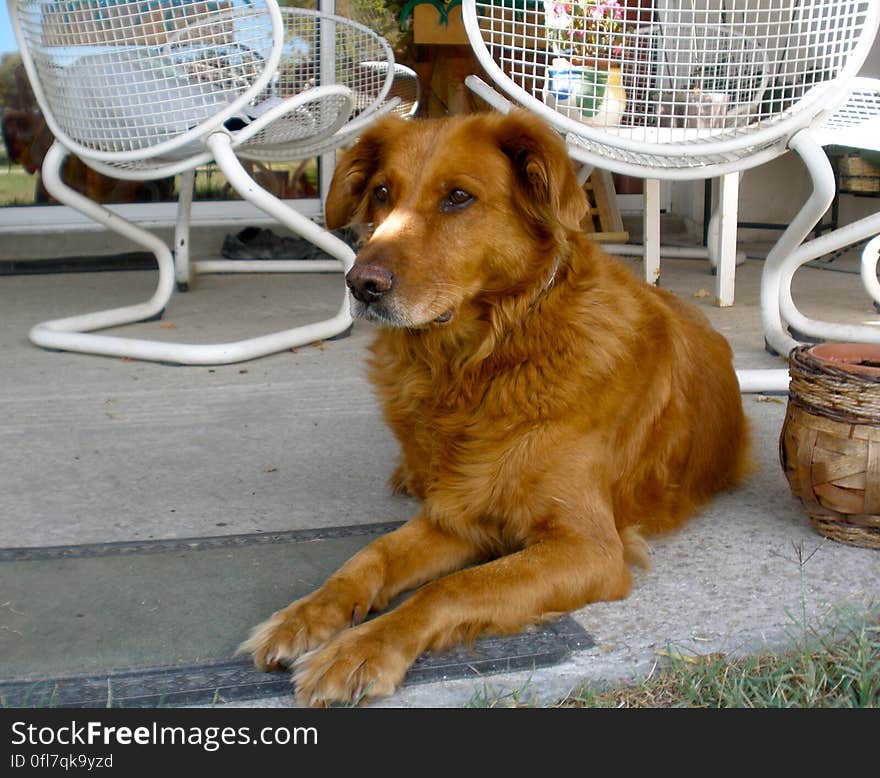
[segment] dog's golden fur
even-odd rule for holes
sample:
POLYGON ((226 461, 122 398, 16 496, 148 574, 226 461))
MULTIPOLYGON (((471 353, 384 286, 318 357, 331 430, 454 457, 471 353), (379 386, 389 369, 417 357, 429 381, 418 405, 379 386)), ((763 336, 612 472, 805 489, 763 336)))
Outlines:
POLYGON ((624 598, 632 586, 628 564, 648 561, 643 535, 673 529, 718 490, 737 484, 747 468, 747 428, 730 348, 696 308, 642 282, 583 235, 578 226, 587 205, 561 138, 530 114, 514 112, 422 121, 382 120, 340 159, 325 210, 329 228, 360 222, 373 228, 348 278, 356 315, 381 323, 371 350, 370 376, 402 453, 391 485, 420 499, 420 512, 403 527, 375 541, 349 561, 317 591, 271 616, 243 646, 265 670, 295 662, 297 699, 312 705, 392 693, 420 652, 441 649, 484 633, 508 633, 594 601, 624 598), (396 594, 420 587, 400 606, 362 624, 369 611, 382 611, 396 594))

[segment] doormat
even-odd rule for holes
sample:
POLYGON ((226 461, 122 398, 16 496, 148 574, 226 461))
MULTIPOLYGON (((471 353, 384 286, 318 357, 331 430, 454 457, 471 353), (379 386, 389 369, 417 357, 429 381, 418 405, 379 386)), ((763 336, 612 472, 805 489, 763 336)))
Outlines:
MULTIPOLYGON (((394 523, 209 538, 0 550, 0 705, 11 707, 153 707, 167 705, 207 705, 292 693, 290 674, 257 672, 248 658, 233 655, 252 627, 278 609, 315 589, 348 558, 373 539, 401 525, 394 523)), ((481 638, 472 647, 421 656, 406 677, 404 685, 549 666, 564 660, 571 652, 594 646, 590 636, 568 616, 514 636, 481 638)))

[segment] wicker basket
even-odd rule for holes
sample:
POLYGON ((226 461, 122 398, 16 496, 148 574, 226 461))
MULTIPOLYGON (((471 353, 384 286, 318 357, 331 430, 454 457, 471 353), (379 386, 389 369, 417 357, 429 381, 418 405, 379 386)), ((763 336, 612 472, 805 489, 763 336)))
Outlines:
POLYGON ((818 346, 800 346, 790 356, 790 382, 788 406, 780 437, 780 460, 793 493, 801 500, 814 528, 825 537, 853 545, 880 549, 880 346, 859 344, 825 344, 818 346))

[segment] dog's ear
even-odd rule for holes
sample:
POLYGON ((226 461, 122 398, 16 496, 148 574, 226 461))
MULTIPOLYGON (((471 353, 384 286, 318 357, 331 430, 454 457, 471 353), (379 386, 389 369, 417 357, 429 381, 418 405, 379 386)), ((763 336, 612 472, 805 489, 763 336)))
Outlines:
POLYGON ((551 127, 524 110, 514 110, 501 119, 498 131, 499 148, 512 160, 519 185, 518 204, 525 214, 537 224, 547 225, 553 219, 569 230, 580 230, 580 223, 587 211, 588 205, 585 193, 577 180, 572 163, 563 140, 551 127))
POLYGON ((359 220, 356 216, 362 209, 363 194, 366 185, 376 169, 376 161, 380 152, 380 139, 371 132, 361 138, 337 160, 325 205, 325 223, 328 229, 336 229, 344 227, 359 220))
POLYGON ((354 145, 341 155, 337 162, 331 182, 325 207, 325 222, 328 229, 335 229, 356 223, 362 223, 368 220, 364 191, 369 181, 381 163, 386 140, 397 130, 397 126, 404 121, 398 117, 391 116, 376 123, 358 139, 354 145))

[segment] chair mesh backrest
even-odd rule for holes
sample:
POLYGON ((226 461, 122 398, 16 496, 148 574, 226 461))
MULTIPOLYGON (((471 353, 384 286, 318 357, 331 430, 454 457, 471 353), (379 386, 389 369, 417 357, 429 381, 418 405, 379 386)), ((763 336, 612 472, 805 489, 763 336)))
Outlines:
POLYGON ((588 126, 613 127, 618 136, 652 143, 737 136, 765 126, 802 108, 842 71, 874 13, 868 13, 873 0, 588 0, 549 3, 543 0, 476 0, 476 15, 486 53, 517 86, 557 111, 588 126), (584 86, 579 75, 579 65, 600 71, 598 87, 584 86), (621 90, 602 91, 603 80, 620 81, 621 90))
POLYGON ((283 8, 285 39, 276 81, 273 86, 281 97, 296 95, 309 87, 339 83, 353 91, 355 113, 371 108, 386 95, 390 84, 387 70, 393 66, 393 55, 386 41, 376 33, 365 26, 342 17, 301 9, 283 8))
POLYGON ((344 17, 303 9, 282 7, 284 42, 277 72, 264 92, 254 102, 265 105, 302 94, 310 88, 337 85, 350 89, 353 106, 339 97, 318 99, 273 122, 239 147, 241 155, 251 159, 276 160, 292 159, 319 153, 334 146, 333 140, 321 131, 322 126, 334 123, 344 109, 346 119, 355 119, 374 113, 388 96, 394 77, 394 59, 392 50, 386 40, 367 27, 344 17))
POLYGON ((18 0, 14 10, 20 45, 37 95, 52 130, 85 149, 106 154, 129 153, 169 145, 219 114, 254 88, 254 82, 264 75, 273 47, 272 21, 264 0, 18 0))

